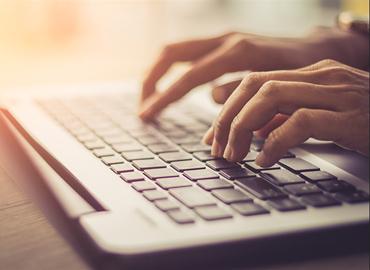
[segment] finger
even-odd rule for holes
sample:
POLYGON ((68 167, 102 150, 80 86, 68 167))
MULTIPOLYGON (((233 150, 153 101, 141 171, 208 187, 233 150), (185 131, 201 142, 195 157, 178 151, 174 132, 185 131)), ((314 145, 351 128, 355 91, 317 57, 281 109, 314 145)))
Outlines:
POLYGON ((210 128, 205 134, 202 140, 202 142, 208 145, 211 145, 213 141, 214 134, 213 133, 213 128, 210 128))
POLYGON ((234 91, 240 84, 243 81, 241 80, 236 80, 238 81, 233 81, 222 85, 216 86, 212 89, 212 96, 214 101, 219 104, 224 104, 234 91))
POLYGON ((268 123, 262 128, 254 133, 255 136, 262 138, 267 138, 270 133, 278 127, 282 125, 289 117, 289 116, 281 114, 278 114, 268 123))
POLYGON ((198 59, 216 48, 221 45, 226 36, 222 36, 208 39, 195 40, 182 42, 166 46, 150 70, 148 74, 144 80, 142 91, 141 100, 143 101, 155 92, 156 84, 175 62, 179 62, 194 61, 198 59))
POLYGON ((322 84, 322 78, 325 76, 317 76, 318 71, 314 72, 309 68, 305 71, 296 70, 290 71, 282 71, 266 72, 250 73, 232 94, 226 102, 217 118, 213 127, 215 139, 214 137, 212 148, 212 154, 219 157, 223 155, 228 138, 231 123, 236 116, 247 102, 251 99, 266 82, 270 80, 293 81, 309 82, 322 84))
POLYGON ((234 161, 240 161, 249 151, 249 143, 253 137, 253 132, 262 128, 269 122, 279 113, 290 115, 300 108, 304 108, 321 109, 337 111, 339 106, 337 101, 335 87, 329 86, 324 86, 307 83, 297 82, 290 82, 268 81, 260 90, 243 108, 233 121, 231 125, 230 131, 224 157, 229 160, 234 161))
MULTIPOLYGON (((303 68, 298 69, 298 70, 303 71, 321 71, 322 74, 325 75, 329 76, 335 74, 333 75, 338 75, 334 73, 341 73, 339 75, 343 74, 343 71, 351 72, 355 74, 363 77, 368 78, 369 74, 367 71, 364 71, 342 63, 331 59, 325 59, 318 62, 303 68)), ((325 79, 329 79, 331 78, 327 78, 325 79)))
POLYGON ((222 47, 214 51, 198 62, 166 91, 159 93, 151 98, 144 102, 139 115, 142 119, 146 120, 151 119, 157 115, 162 110, 171 103, 172 103, 178 100, 186 94, 193 88, 211 81, 225 74, 229 70, 229 66, 226 64, 225 57, 227 57, 222 47))
POLYGON ((265 143, 262 151, 256 161, 260 166, 265 167, 271 166, 275 163, 290 149, 301 144, 311 137, 321 140, 327 140, 338 141, 338 130, 343 130, 343 121, 341 121, 341 113, 322 110, 302 109, 295 112, 283 125, 271 132, 265 143))

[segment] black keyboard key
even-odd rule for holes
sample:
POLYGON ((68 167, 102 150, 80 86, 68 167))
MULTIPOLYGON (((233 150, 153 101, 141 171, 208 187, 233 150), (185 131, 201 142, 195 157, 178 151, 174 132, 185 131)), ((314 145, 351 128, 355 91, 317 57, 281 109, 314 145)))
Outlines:
POLYGON ((139 160, 133 161, 132 165, 138 169, 139 170, 157 169, 162 168, 166 168, 167 166, 165 163, 157 159, 150 159, 146 160, 139 160))
POLYGON ((171 145, 165 144, 154 144, 156 145, 152 145, 148 146, 148 149, 152 152, 156 154, 167 153, 173 152, 177 152, 178 150, 178 149, 171 145))
POLYGON ((143 196, 150 201, 154 201, 167 199, 167 196, 164 192, 156 190, 148 190, 143 192, 143 196))
POLYGON ((221 159, 213 156, 212 156, 210 151, 205 151, 207 152, 197 152, 193 154, 195 158, 203 162, 219 159, 221 159))
POLYGON ((295 200, 290 198, 282 198, 284 199, 280 199, 272 200, 268 201, 269 205, 273 207, 275 209, 282 212, 298 210, 301 210, 307 208, 295 200))
POLYGON ((234 203, 230 206, 240 214, 244 216, 251 216, 256 215, 267 214, 270 212, 258 204, 257 204, 250 202, 242 202, 238 203, 234 203))
POLYGON ((134 143, 124 143, 116 144, 112 145, 112 147, 115 151, 119 153, 128 152, 136 152, 141 151, 145 148, 143 146, 137 143, 133 142, 134 143))
POLYGON ((217 189, 233 188, 233 185, 226 181, 221 179, 213 179, 209 180, 206 180, 200 181, 199 180, 198 185, 204 189, 209 191, 217 189))
POLYGON ((236 184, 243 189, 247 191, 252 194, 258 198, 263 200, 279 198, 287 197, 287 195, 279 189, 263 179, 258 177, 254 177, 250 178, 240 179, 236 180, 236 184))
POLYGON ((312 194, 310 195, 306 195, 301 197, 303 203, 308 204, 306 205, 312 206, 317 208, 340 205, 341 203, 335 199, 326 195, 322 194, 312 194))
POLYGON ((212 169, 215 170, 222 170, 236 168, 240 168, 240 164, 239 166, 237 163, 226 161, 228 160, 222 159, 216 159, 218 160, 213 160, 206 162, 206 165, 212 169))
POLYGON ((239 167, 240 168, 226 169, 221 171, 220 174, 224 177, 230 180, 236 180, 234 179, 245 178, 253 177, 257 176, 251 171, 247 169, 239 167))
POLYGON ((283 185, 301 183, 306 183, 303 179, 287 170, 273 170, 269 171, 266 171, 261 174, 262 177, 267 180, 274 184, 279 185, 283 185))
POLYGON ((108 156, 110 157, 105 157, 101 158, 102 162, 107 165, 109 166, 112 165, 117 164, 121 164, 125 162, 122 158, 123 157, 117 156, 108 156))
POLYGON ((363 191, 353 190, 355 191, 351 191, 339 192, 334 195, 336 199, 348 203, 353 203, 368 202, 369 200, 369 194, 363 191))
POLYGON ((167 190, 170 189, 174 188, 189 187, 193 185, 186 179, 182 177, 173 177, 175 178, 170 178, 160 179, 155 182, 162 188, 167 190))
POLYGON ((329 173, 322 171, 312 171, 308 172, 305 172, 301 173, 301 176, 307 180, 313 182, 331 180, 336 180, 337 178, 333 175, 329 173))
POLYGON ((205 192, 194 187, 188 187, 184 188, 180 188, 172 189, 168 192, 173 196, 185 205, 190 208, 198 207, 203 206, 216 205, 215 200, 211 197, 205 192))
POLYGON ((190 224, 195 222, 195 220, 187 213, 183 211, 179 210, 174 210, 176 211, 168 211, 167 213, 169 217, 177 223, 180 224, 190 224))
POLYGON ((166 162, 170 163, 172 162, 179 161, 183 161, 192 160, 191 154, 190 156, 189 154, 182 152, 174 152, 170 153, 164 153, 159 155, 160 158, 166 162))
POLYGON ((253 161, 251 162, 246 162, 245 165, 246 167, 254 172, 258 173, 263 171, 276 170, 280 169, 280 166, 277 164, 272 165, 274 166, 268 167, 262 167, 258 165, 253 161))
POLYGON ((193 170, 187 171, 184 173, 184 177, 185 176, 191 180, 194 181, 209 179, 218 179, 219 177, 218 175, 211 171, 206 169, 201 169, 203 170, 193 170))
POLYGON ((310 171, 317 171, 320 169, 319 168, 312 164, 302 159, 298 158, 289 158, 287 159, 281 159, 279 162, 282 166, 295 173, 298 173, 310 171))
POLYGON ((171 200, 166 199, 164 200, 159 200, 154 202, 155 206, 161 210, 165 212, 169 211, 176 210, 180 209, 179 204, 171 200))
POLYGON ((336 192, 347 191, 351 191, 355 190, 355 187, 348 183, 344 181, 333 180, 330 180, 326 181, 321 181, 316 184, 322 189, 326 191, 331 193, 336 192))
POLYGON ((179 174, 172 169, 170 168, 163 168, 161 169, 156 169, 146 170, 144 173, 146 176, 153 180, 159 179, 162 178, 166 178, 177 177, 179 174))
POLYGON ((202 207, 199 207, 195 208, 195 211, 199 216, 208 221, 212 221, 226 219, 232 218, 232 215, 221 208, 217 206, 206 206, 202 207))
POLYGON ((145 178, 141 173, 137 172, 125 172, 127 173, 123 173, 120 175, 123 180, 128 183, 130 183, 140 181, 144 181, 145 179, 145 178))
POLYGON ((307 183, 303 183, 305 184, 294 184, 286 186, 285 185, 285 190, 286 190, 290 193, 296 196, 300 196, 304 195, 317 193, 321 193, 320 189, 315 185, 307 183))
POLYGON ((136 191, 141 192, 147 191, 150 190, 155 190, 156 188, 156 186, 152 183, 148 181, 142 181, 138 182, 135 182, 132 186, 136 191))
POLYGON ((133 172, 134 170, 134 169, 130 164, 126 163, 124 164, 115 164, 111 166, 111 170, 117 174, 128 172, 133 172))
POLYGON ((209 151, 211 150, 211 146, 210 145, 200 144, 202 143, 199 143, 195 144, 182 144, 181 146, 185 151, 190 153, 199 152, 209 151))
POLYGON ((110 148, 106 147, 106 148, 97 149, 93 151, 93 153, 96 157, 100 158, 104 157, 113 156, 115 155, 115 152, 110 148))
POLYGON ((132 161, 138 160, 153 159, 154 157, 155 156, 151 153, 146 151, 139 151, 135 152, 123 152, 122 155, 125 159, 131 162, 132 161))
POLYGON ((253 200, 248 196, 242 192, 238 190, 234 189, 221 189, 219 190, 214 190, 212 191, 212 195, 213 195, 220 200, 225 203, 228 204, 240 202, 252 202, 253 200))
POLYGON ((195 160, 190 160, 192 161, 185 161, 173 162, 171 165, 172 167, 178 171, 183 172, 183 171, 192 170, 205 169, 205 166, 201 163, 200 162, 195 160))

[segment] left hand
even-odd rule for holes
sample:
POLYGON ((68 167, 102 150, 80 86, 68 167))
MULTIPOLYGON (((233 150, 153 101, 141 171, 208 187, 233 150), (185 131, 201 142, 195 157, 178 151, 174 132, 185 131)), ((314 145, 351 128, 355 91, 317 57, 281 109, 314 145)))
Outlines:
POLYGON ((253 133, 268 125, 272 132, 268 134, 264 147, 257 160, 258 164, 265 167, 273 165, 291 148, 304 142, 309 138, 333 141, 339 145, 359 152, 365 155, 369 155, 369 73, 340 63, 332 60, 324 60, 316 64, 301 69, 286 71, 260 72, 250 73, 230 96, 212 127, 203 138, 205 142, 212 145, 212 154, 219 157, 223 157, 231 161, 241 161, 249 151, 253 133))

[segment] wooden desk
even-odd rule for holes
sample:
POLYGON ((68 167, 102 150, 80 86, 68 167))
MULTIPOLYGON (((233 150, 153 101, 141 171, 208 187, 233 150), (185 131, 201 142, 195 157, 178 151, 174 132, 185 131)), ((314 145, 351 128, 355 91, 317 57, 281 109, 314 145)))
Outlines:
POLYGON ((85 263, 75 254, 73 250, 60 236, 31 201, 21 192, 13 181, 4 172, 0 167, 0 269, 9 270, 27 269, 31 270, 52 269, 58 270, 71 269, 88 269, 85 263))

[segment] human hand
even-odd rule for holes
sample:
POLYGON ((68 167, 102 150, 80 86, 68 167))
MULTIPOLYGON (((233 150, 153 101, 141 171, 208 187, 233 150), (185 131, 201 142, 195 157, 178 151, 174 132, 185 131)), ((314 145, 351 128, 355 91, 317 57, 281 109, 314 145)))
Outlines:
POLYGON ((213 126, 204 137, 205 142, 212 145, 212 154, 218 157, 223 157, 231 161, 240 161, 245 157, 249 150, 252 137, 254 132, 274 122, 274 118, 279 114, 289 116, 286 122, 282 121, 268 136, 262 151, 257 160, 258 164, 265 167, 271 166, 281 158, 289 149, 302 143, 311 137, 321 140, 330 140, 341 146, 369 155, 369 73, 331 60, 325 60, 316 64, 300 69, 288 71, 259 72, 251 73, 247 76, 226 102, 213 126))
MULTIPOLYGON (((278 38, 258 36, 249 34, 231 33, 213 38, 188 41, 169 45, 165 47, 144 81, 142 90, 139 116, 145 120, 151 119, 169 104, 181 98, 194 88, 211 81, 226 73, 246 70, 261 71, 293 69, 311 64, 325 58, 331 58, 361 68, 367 63, 368 47, 368 39, 348 32, 324 28, 319 28, 306 37, 293 39, 289 38, 278 38), (163 92, 158 92, 156 88, 157 83, 176 62, 191 62, 191 67, 182 77, 163 92)), ((239 84, 232 84, 236 87, 239 84)))

